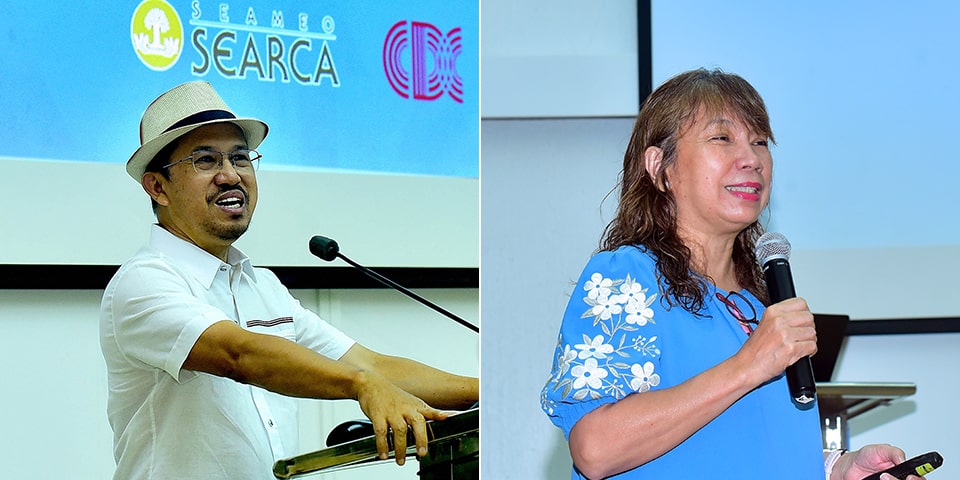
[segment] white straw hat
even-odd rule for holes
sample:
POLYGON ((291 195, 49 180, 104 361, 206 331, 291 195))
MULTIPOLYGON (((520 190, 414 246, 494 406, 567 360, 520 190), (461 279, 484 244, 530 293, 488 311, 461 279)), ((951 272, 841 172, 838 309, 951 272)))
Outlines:
POLYGON ((249 148, 254 149, 258 147, 268 133, 268 125, 259 120, 250 118, 237 118, 208 82, 202 81, 195 81, 182 84, 161 95, 148 106, 142 117, 140 125, 140 139, 141 145, 126 163, 126 170, 139 184, 147 166, 164 147, 183 135, 201 126, 214 123, 229 122, 238 125, 243 131, 249 148))

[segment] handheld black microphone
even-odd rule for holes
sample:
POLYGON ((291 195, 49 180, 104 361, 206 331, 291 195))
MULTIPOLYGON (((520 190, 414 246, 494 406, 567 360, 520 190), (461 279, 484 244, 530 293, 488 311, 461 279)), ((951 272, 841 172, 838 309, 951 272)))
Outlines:
POLYGON ((338 257, 372 278, 416 300, 422 304, 427 306, 475 332, 479 333, 479 328, 431 302, 376 272, 353 261, 339 252, 339 247, 336 241, 326 237, 317 235, 312 237, 309 243, 309 248, 312 254, 326 261, 332 261, 338 257))
MULTIPOLYGON (((782 234, 774 232, 766 232, 756 242, 755 253, 756 257, 763 270, 770 298, 771 303, 777 303, 787 299, 796 297, 795 289, 788 260, 791 252, 790 242, 782 234)), ((799 404, 803 405, 815 400, 816 389, 810 357, 802 358, 792 365, 788 366, 785 371, 791 397, 799 404)))

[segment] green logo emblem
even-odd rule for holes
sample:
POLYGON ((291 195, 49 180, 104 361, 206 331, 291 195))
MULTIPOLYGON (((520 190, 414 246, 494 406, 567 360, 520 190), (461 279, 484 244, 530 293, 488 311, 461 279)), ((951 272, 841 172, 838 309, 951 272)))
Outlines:
POLYGON ((141 62, 149 68, 156 71, 163 71, 168 69, 176 63, 182 51, 184 33, 182 24, 176 11, 170 4, 163 0, 144 0, 135 10, 131 23, 131 36, 134 49, 141 62))

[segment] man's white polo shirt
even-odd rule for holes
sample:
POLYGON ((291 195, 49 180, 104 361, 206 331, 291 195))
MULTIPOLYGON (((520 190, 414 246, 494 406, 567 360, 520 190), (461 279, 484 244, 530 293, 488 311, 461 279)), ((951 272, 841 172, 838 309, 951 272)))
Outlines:
POLYGON ((152 230, 150 244, 121 266, 105 290, 100 313, 101 348, 107 364, 109 389, 108 418, 113 429, 117 479, 273 479, 271 470, 274 460, 298 454, 297 400, 221 377, 180 369, 200 334, 213 323, 228 319, 250 331, 281 336, 333 359, 339 359, 355 342, 302 306, 268 269, 253 268, 246 255, 232 247, 226 263, 155 225, 152 230))

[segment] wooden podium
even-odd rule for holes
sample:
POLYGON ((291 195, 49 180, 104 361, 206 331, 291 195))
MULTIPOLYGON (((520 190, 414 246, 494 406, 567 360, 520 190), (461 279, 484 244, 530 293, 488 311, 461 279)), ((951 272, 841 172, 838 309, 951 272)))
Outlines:
MULTIPOLYGON (((456 414, 442 421, 432 421, 427 423, 427 430, 429 439, 427 456, 419 458, 420 469, 418 475, 423 480, 479 480, 479 408, 456 414)), ((319 475, 347 468, 360 468, 364 465, 393 460, 380 460, 377 454, 374 437, 366 437, 339 445, 275 462, 273 472, 275 477, 281 479, 298 478, 308 475, 319 475)), ((412 433, 408 437, 408 447, 405 453, 408 457, 415 456, 415 448, 412 433)))
POLYGON ((864 413, 877 407, 886 405, 896 399, 911 395, 916 392, 916 385, 912 383, 845 383, 831 382, 816 384, 823 445, 824 449, 849 449, 849 437, 848 420, 864 413))

